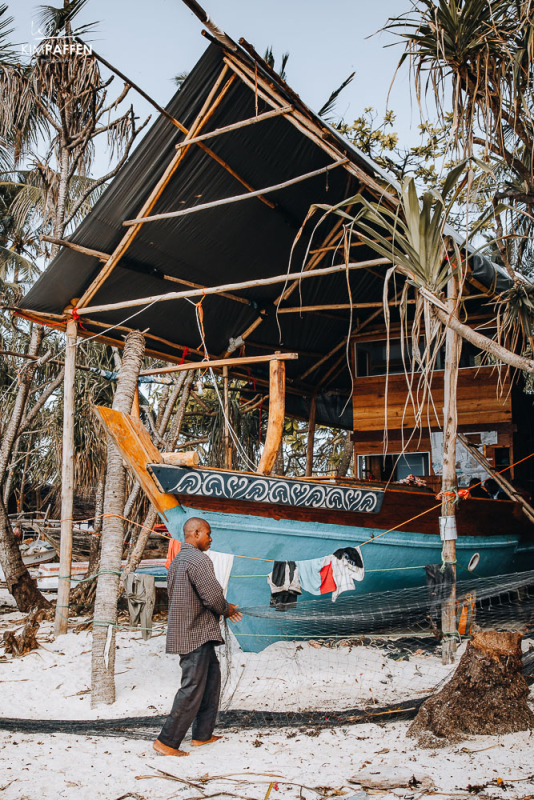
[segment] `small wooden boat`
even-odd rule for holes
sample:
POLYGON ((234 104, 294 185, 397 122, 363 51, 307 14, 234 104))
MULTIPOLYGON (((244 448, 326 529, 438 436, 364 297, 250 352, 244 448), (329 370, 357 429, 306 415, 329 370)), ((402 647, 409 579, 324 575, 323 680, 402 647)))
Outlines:
MULTIPOLYGON (((41 565, 33 574, 37 581, 38 588, 43 591, 58 591, 60 563, 53 563, 51 564, 41 565)), ((165 559, 146 559, 141 561, 136 571, 142 573, 155 575, 157 586, 166 586, 166 578, 165 559)), ((71 587, 74 588, 83 578, 87 571, 89 563, 87 560, 82 562, 73 562, 71 568, 71 587)), ((126 566, 126 561, 122 561, 122 566, 126 566)))
MULTIPOLYGON (((57 555, 56 550, 45 541, 38 541, 33 543, 28 547, 22 544, 20 548, 23 562, 27 567, 34 567, 54 559, 57 555)), ((4 581, 5 577, 2 569, 0 565, 0 581, 4 581)))
MULTIPOLYGON (((138 418, 100 407, 99 415, 173 537, 181 540, 184 521, 198 515, 210 523, 214 550, 235 555, 227 594, 230 600, 242 606, 268 606, 271 592, 266 578, 275 560, 305 560, 321 557, 347 546, 361 546, 365 565, 365 577, 353 592, 368 594, 425 585, 425 565, 441 563, 441 540, 438 533, 441 504, 429 489, 404 485, 345 479, 290 479, 278 476, 180 465, 188 457, 170 454, 166 464, 138 418)), ((534 569, 534 525, 522 514, 520 506, 512 501, 468 498, 459 502, 457 513, 457 560, 459 580, 475 562, 477 575, 484 577, 534 569)), ((246 616, 236 632, 243 650, 259 651, 280 637, 279 626, 270 619, 246 616)), ((298 602, 316 598, 303 592, 298 602)))

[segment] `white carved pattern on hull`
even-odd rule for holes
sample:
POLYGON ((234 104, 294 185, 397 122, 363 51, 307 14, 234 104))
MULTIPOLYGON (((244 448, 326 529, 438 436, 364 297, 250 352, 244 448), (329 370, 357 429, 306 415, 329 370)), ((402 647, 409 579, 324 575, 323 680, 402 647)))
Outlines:
MULTIPOLYGON (((165 490, 171 493, 248 501, 344 511, 373 513, 380 510, 382 496, 382 492, 338 486, 331 486, 271 478, 256 478, 205 471, 201 472, 176 470, 181 473, 177 482, 165 490)), ((163 475, 163 468, 153 467, 160 480, 163 475)))

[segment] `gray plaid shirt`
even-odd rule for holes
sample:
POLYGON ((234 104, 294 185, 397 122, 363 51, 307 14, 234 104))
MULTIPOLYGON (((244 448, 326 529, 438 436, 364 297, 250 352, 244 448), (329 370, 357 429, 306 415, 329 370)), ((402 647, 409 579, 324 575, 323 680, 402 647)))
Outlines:
POLYGON ((213 565, 209 557, 189 543, 182 543, 180 551, 174 559, 168 571, 167 586, 169 605, 166 652, 176 654, 184 655, 193 651, 208 641, 223 643, 219 622, 219 617, 227 612, 228 606, 221 586, 215 577, 213 565))

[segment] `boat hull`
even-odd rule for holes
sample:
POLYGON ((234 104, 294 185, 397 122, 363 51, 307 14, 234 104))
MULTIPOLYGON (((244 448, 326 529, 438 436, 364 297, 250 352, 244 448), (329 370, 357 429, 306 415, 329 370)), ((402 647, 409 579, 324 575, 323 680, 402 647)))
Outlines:
MULTIPOLYGON (((354 594, 370 594, 426 585, 425 565, 441 563, 441 541, 439 535, 406 530, 390 531, 379 536, 380 532, 367 526, 282 518, 255 514, 225 512, 204 507, 210 505, 210 498, 197 498, 181 497, 182 505, 166 512, 166 525, 173 538, 181 539, 184 521, 191 516, 202 516, 212 527, 213 549, 235 555, 228 590, 228 599, 242 607, 269 605, 270 593, 266 575, 271 571, 273 560, 307 560, 327 555, 344 546, 361 546, 365 565, 365 579, 357 584, 354 593, 342 594, 344 598, 354 594)), ((457 541, 458 578, 467 576, 467 567, 474 554, 480 554, 476 574, 484 577, 534 569, 534 540, 526 543, 510 525, 510 533, 472 536, 462 535, 457 541)), ((245 616, 242 622, 233 629, 243 650, 258 652, 281 637, 280 626, 271 620, 245 616)), ((304 592, 297 602, 318 599, 304 592)), ((289 634, 298 639, 299 631, 285 629, 284 638, 289 634)), ((337 519, 338 511, 330 514, 331 519, 337 519)), ((257 510, 261 504, 253 504, 257 510)), ((335 617, 331 622, 335 629, 335 617)))

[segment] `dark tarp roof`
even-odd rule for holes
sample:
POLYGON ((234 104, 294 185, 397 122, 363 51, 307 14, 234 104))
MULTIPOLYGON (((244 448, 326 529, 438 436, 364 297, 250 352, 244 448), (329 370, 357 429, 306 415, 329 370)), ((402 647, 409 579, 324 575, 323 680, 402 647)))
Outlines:
MULTIPOLYGON (((106 304, 188 288, 162 278, 166 275, 210 286, 282 274, 288 269, 292 245, 312 203, 335 204, 360 190, 359 181, 341 166, 330 172, 268 195, 277 206, 272 209, 256 198, 174 219, 145 223, 127 251, 88 305, 106 304)), ((281 348, 301 353, 298 361, 286 361, 289 391, 295 382, 309 392, 343 351, 299 383, 299 376, 340 343, 348 332, 349 312, 276 315, 273 303, 282 289, 281 284, 239 292, 248 306, 217 295, 205 297, 203 320, 207 350, 213 355, 223 354, 231 337, 239 337, 264 310, 264 320, 247 340, 246 355, 261 355, 281 348)), ((170 121, 160 115, 106 191, 70 238, 72 242, 111 254, 127 231, 122 221, 137 217, 141 207, 176 152, 175 145, 185 137, 170 121)), ((282 115, 209 140, 207 144, 256 190, 271 186, 332 164, 332 157, 282 115)), ((148 330, 147 350, 166 358, 181 357, 173 345, 201 348, 201 339, 193 303, 176 299, 152 306, 122 309, 93 315, 101 324, 148 330)), ((198 146, 191 146, 151 213, 172 211, 247 192, 243 185, 198 146)), ((20 304, 25 311, 61 315, 74 298, 80 298, 103 266, 98 259, 63 248, 20 304)), ((167 111, 189 129, 223 67, 224 52, 217 44, 211 44, 167 107, 167 111)), ((285 305, 348 303, 346 274, 304 280, 285 305)), ((254 93, 237 77, 203 132, 255 116, 256 110, 254 93)), ((345 369, 327 389, 336 391, 318 402, 317 421, 351 429, 351 404, 340 414, 350 394, 350 376, 345 369)), ((353 302, 379 301, 383 293, 382 271, 357 270, 349 275, 353 302)), ((339 149, 368 174, 376 178, 385 177, 380 169, 330 129, 331 138, 339 141, 339 149)), ((110 341, 122 342, 124 329, 105 330, 82 318, 84 335, 102 333, 110 341)), ((303 268, 309 236, 302 236, 293 253, 290 271, 297 272, 303 268)), ((309 402, 306 398, 288 394, 288 412, 306 417, 309 402)), ((317 248, 338 218, 331 217, 320 226, 312 241, 317 248)), ((269 365, 255 365, 252 371, 257 378, 267 378, 269 365)), ((357 261, 377 257, 365 247, 357 247, 357 261)), ((293 104, 296 97, 279 83, 276 88, 293 104)), ((303 106, 310 119, 323 130, 328 127, 303 106)), ((321 266, 332 264, 333 252, 325 253, 321 266)), ((258 113, 271 108, 259 98, 258 113)), ((312 231, 313 220, 305 230, 312 231)))

